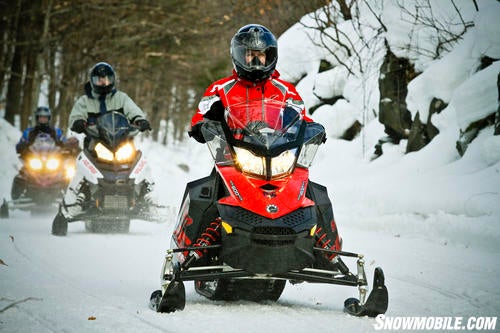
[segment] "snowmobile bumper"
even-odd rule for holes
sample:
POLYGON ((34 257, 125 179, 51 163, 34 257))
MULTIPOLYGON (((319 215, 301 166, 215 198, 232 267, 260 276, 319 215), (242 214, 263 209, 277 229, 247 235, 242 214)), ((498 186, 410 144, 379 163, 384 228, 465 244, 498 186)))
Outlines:
POLYGON ((314 260, 314 256, 310 249, 312 248, 314 240, 307 231, 291 235, 262 235, 256 234, 242 230, 238 230, 224 238, 223 259, 230 265, 236 267, 244 267, 248 272, 255 273, 275 274, 284 273, 292 269, 300 269, 312 265, 314 260), (282 243, 283 245, 276 247, 271 244, 282 243))
POLYGON ((315 259, 313 249, 315 238, 311 232, 317 223, 316 213, 313 207, 303 208, 276 219, 269 219, 238 207, 223 205, 218 205, 222 220, 222 241, 224 245, 222 249, 222 257, 225 263, 233 267, 238 267, 255 274, 278 274, 293 270, 299 270, 306 267, 311 267, 315 259))

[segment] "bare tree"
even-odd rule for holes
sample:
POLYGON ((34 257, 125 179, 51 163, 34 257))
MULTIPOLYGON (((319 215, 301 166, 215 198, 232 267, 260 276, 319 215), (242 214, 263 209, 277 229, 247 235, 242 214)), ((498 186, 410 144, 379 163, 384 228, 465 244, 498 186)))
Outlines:
POLYGON ((453 8, 453 12, 447 17, 437 15, 435 10, 432 6, 430 0, 421 0, 410 3, 398 0, 398 6, 401 13, 401 20, 409 24, 414 28, 410 33, 410 43, 405 47, 417 54, 427 56, 432 59, 437 59, 441 57, 444 52, 449 52, 452 48, 474 24, 472 21, 466 21, 463 16, 460 9, 457 5, 455 0, 449 0, 450 7, 453 8), (416 37, 420 29, 430 29, 436 37, 435 48, 431 49, 425 48, 420 45, 416 45, 411 43, 416 37))
MULTIPOLYGON (((387 30, 382 17, 385 2, 375 2, 364 0, 338 0, 312 14, 314 23, 303 27, 319 34, 319 38, 313 42, 328 51, 338 65, 343 67, 352 75, 360 79, 362 85, 363 125, 369 120, 368 104, 371 94, 367 89, 366 81, 376 75, 381 75, 379 82, 380 92, 379 112, 380 120, 386 127, 386 131, 391 139, 396 142, 403 138, 408 138, 411 124, 411 118, 405 102, 408 82, 417 75, 410 59, 397 58, 395 52, 404 50, 408 54, 436 59, 458 42, 473 24, 465 19, 460 8, 454 0, 449 0, 448 6, 453 10, 447 17, 433 8, 430 0, 406 1, 397 2, 402 21, 414 28, 409 33, 408 44, 392 50, 385 39, 387 30), (427 29, 430 35, 435 36, 434 48, 424 48, 416 42, 421 29, 427 29), (375 55, 382 49, 386 50, 384 59, 376 59, 375 55)), ((365 143, 363 135, 363 152, 365 152, 365 143)))
MULTIPOLYGON (((341 66, 352 76, 357 77, 361 85, 362 96, 361 97, 362 111, 361 128, 374 116, 369 109, 370 96, 375 92, 370 91, 367 82, 377 76, 381 59, 377 59, 378 51, 384 47, 384 35, 386 27, 382 24, 380 2, 373 2, 361 0, 338 0, 323 7, 311 14, 313 24, 306 24, 301 20, 302 26, 307 30, 319 34, 319 38, 310 40, 316 45, 327 51, 334 61, 334 66, 341 66), (363 17, 359 14, 362 7, 374 17, 371 18, 363 17), (378 24, 371 23, 378 22, 378 24)), ((365 139, 363 130, 362 145, 363 154, 365 151, 365 139)), ((359 124, 353 122, 353 126, 360 130, 359 124)), ((331 100, 335 101, 344 96, 337 96, 331 100)), ((331 103, 330 100, 325 100, 321 103, 331 103)), ((321 96, 316 96, 321 100, 321 96)))

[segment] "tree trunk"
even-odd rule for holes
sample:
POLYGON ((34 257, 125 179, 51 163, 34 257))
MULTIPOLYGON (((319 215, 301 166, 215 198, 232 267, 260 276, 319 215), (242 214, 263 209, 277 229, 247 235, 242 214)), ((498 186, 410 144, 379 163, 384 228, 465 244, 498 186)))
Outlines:
POLYGON ((21 0, 17 1, 16 13, 13 22, 12 31, 16 31, 15 36, 12 40, 13 44, 13 56, 10 65, 10 71, 9 80, 7 86, 7 91, 5 107, 5 120, 14 125, 15 117, 19 110, 21 101, 21 95, 20 95, 22 83, 22 46, 18 42, 21 38, 22 34, 20 14, 21 8, 21 0))
POLYGON ((21 129, 27 128, 29 126, 35 124, 29 124, 30 117, 32 114, 37 102, 37 93, 39 90, 37 86, 35 78, 36 74, 36 50, 32 47, 28 47, 26 51, 25 63, 26 69, 25 77, 22 89, 23 90, 20 114, 21 116, 21 129))
POLYGON ((15 36, 15 30, 13 26, 15 23, 15 14, 11 13, 12 9, 9 10, 8 6, 4 3, 0 2, 0 12, 4 13, 4 17, 0 17, 0 31, 5 33, 0 34, 0 45, 4 45, 0 49, 0 92, 2 92, 5 85, 5 80, 7 72, 7 68, 9 68, 12 60, 12 53, 13 47, 12 47, 15 36))
POLYGON ((53 110, 53 119, 57 119, 58 115, 55 111, 56 102, 57 82, 56 70, 55 57, 56 54, 55 47, 50 47, 47 53, 47 60, 45 64, 46 69, 48 74, 48 94, 47 98, 49 107, 53 110))
POLYGON ((498 100, 498 106, 496 114, 495 123, 494 135, 500 135, 500 74, 499 72, 497 79, 498 100))
POLYGON ((8 82, 6 102, 5 111, 5 119, 14 126, 15 115, 19 113, 21 102, 22 74, 22 46, 16 45, 12 62, 9 81, 8 82))

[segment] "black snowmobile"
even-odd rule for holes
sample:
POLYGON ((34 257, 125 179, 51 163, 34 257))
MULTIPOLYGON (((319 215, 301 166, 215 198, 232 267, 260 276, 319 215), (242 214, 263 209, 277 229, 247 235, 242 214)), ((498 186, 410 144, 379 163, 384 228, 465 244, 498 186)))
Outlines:
POLYGON ((86 140, 84 149, 77 158, 76 165, 76 174, 68 189, 77 192, 78 202, 74 204, 68 204, 63 200, 53 221, 52 228, 52 235, 63 236, 67 234, 68 222, 83 221, 88 232, 107 232, 128 233, 130 225, 130 220, 134 218, 148 220, 156 219, 153 209, 162 207, 149 200, 148 194, 152 189, 153 184, 148 182, 145 177, 145 171, 147 162, 140 150, 136 149, 132 138, 139 132, 137 128, 131 125, 123 113, 116 111, 110 111, 97 118, 96 125, 89 126, 86 131, 86 140), (64 213, 70 210, 72 206, 79 206, 79 212, 75 215, 68 216, 64 213))

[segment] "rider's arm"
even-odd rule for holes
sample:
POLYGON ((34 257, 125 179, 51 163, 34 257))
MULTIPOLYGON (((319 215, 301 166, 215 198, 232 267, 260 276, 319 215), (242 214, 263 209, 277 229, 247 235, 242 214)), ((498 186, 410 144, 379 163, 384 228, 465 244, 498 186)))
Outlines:
POLYGON ((69 124, 70 128, 72 128, 74 124, 74 122, 78 120, 82 120, 86 122, 88 117, 88 110, 89 98, 85 95, 83 95, 76 101, 73 107, 69 116, 69 124))
POLYGON ((119 101, 123 108, 125 116, 132 122, 134 122, 141 119, 146 119, 146 116, 142 109, 125 93, 121 91, 117 91, 113 97, 113 98, 117 98, 121 100, 119 101))
POLYGON ((198 109, 191 119, 191 128, 188 132, 189 136, 194 138, 197 141, 201 143, 205 143, 205 140, 202 135, 201 130, 201 126, 205 118, 216 120, 222 119, 224 107, 218 94, 216 86, 217 82, 208 87, 198 105, 198 109))
POLYGON ((235 76, 230 76, 225 78, 218 80, 211 84, 206 90, 203 96, 198 105, 197 111, 193 116, 191 122, 192 127, 201 122, 205 119, 217 120, 222 119, 225 105, 224 106, 221 96, 224 96, 224 89, 229 86, 234 85, 235 81, 235 76))
POLYGON ((112 97, 120 100, 118 102, 122 105, 124 114, 129 120, 133 124, 138 127, 141 132, 152 129, 150 124, 148 120, 146 119, 146 115, 140 107, 124 92, 119 91, 112 97))
POLYGON ((65 144, 67 140, 65 136, 63 134, 62 130, 59 128, 54 127, 56 143, 59 144, 63 145, 65 144))
POLYGON ((304 102, 294 86, 292 84, 288 83, 286 84, 288 89, 286 96, 286 98, 287 102, 301 109, 301 113, 303 117, 304 120, 308 122, 313 122, 312 118, 311 118, 307 115, 305 106, 304 102))
POLYGON ((24 130, 21 137, 19 141, 16 145, 16 152, 19 154, 21 154, 28 148, 29 144, 29 133, 31 132, 31 128, 27 128, 29 129, 24 130))
POLYGON ((209 95, 206 93, 202 98, 198 105, 197 111, 192 118, 191 125, 193 126, 202 121, 206 118, 216 120, 218 112, 223 114, 224 107, 222 104, 220 97, 216 94, 212 93, 209 95))

